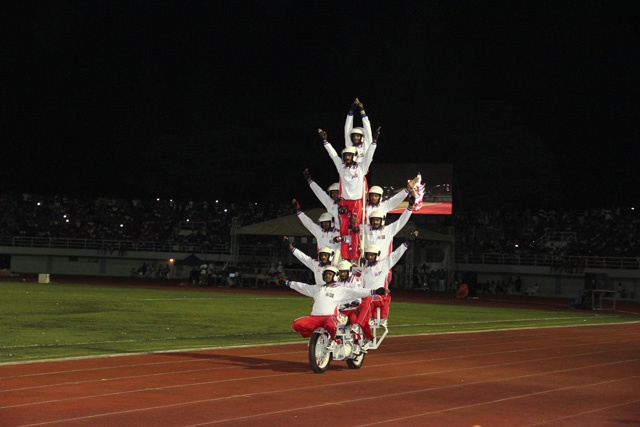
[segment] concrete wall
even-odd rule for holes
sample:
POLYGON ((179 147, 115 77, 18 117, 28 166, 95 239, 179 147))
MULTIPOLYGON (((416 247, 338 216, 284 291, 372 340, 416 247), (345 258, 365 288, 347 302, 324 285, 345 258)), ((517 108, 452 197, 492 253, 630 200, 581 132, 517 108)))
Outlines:
POLYGON ((581 290, 585 288, 585 274, 593 273, 607 276, 606 289, 617 289, 619 282, 625 288, 631 299, 640 300, 640 272, 636 270, 590 269, 586 269, 583 274, 575 274, 551 272, 549 267, 478 264, 465 264, 459 263, 454 267, 459 273, 470 272, 477 272, 478 283, 507 281, 510 277, 513 281, 519 276, 522 282, 522 291, 537 283, 539 287, 538 294, 542 296, 577 297, 581 290))
MULTIPOLYGON (((187 278, 191 270, 189 266, 177 266, 169 260, 183 260, 189 253, 161 252, 130 252, 126 255, 106 254, 90 250, 37 248, 0 247, 0 254, 7 254, 11 256, 11 271, 16 273, 31 274, 46 273, 50 274, 128 277, 133 269, 138 269, 143 263, 159 265, 171 264, 171 278, 187 278)), ((585 286, 585 274, 554 273, 548 267, 484 264, 450 263, 448 269, 459 273, 472 272, 477 273, 479 283, 507 281, 510 277, 514 280, 519 276, 522 281, 522 290, 537 283, 539 287, 539 295, 543 296, 576 297, 585 286)), ((587 269, 584 273, 607 274, 608 288, 615 290, 620 282, 633 299, 640 300, 640 272, 636 270, 587 269)), ((220 263, 229 261, 230 256, 226 254, 196 254, 200 259, 220 263)), ((448 262, 433 264, 434 269, 444 267, 448 262)), ((394 270, 402 271, 403 266, 401 262, 394 270)))
MULTIPOLYGON (((90 250, 68 249, 0 247, 0 253, 11 255, 10 270, 15 273, 22 274, 38 274, 43 273, 69 275, 86 275, 124 277, 129 276, 132 269, 138 269, 145 261, 148 265, 155 264, 156 266, 170 264, 172 278, 187 278, 192 267, 184 266, 178 266, 170 260, 181 260, 191 254, 185 253, 157 252, 130 252, 126 255, 106 254, 90 250)), ((221 262, 228 261, 229 255, 196 254, 200 259, 221 262)))

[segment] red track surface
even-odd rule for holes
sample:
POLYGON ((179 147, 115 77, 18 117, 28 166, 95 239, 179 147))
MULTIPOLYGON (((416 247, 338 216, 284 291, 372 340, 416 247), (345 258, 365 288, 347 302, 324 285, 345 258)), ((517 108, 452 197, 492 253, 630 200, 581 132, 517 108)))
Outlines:
POLYGON ((349 370, 344 362, 333 362, 325 374, 314 374, 308 366, 306 342, 286 345, 111 357, 5 365, 0 365, 0 425, 5 427, 22 426, 306 426, 346 425, 351 426, 385 425, 430 426, 640 426, 640 323, 620 325, 432 335, 386 339, 380 349, 370 352, 361 370, 349 370))

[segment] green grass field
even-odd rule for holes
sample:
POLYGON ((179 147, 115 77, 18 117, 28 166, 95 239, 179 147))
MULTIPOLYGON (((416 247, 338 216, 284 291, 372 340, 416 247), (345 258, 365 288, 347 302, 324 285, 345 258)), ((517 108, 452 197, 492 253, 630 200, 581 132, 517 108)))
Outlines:
MULTIPOLYGON (((3 337, 0 346, 0 363, 88 356, 289 342, 305 342, 291 327, 292 320, 310 313, 311 300, 294 292, 277 294, 250 294, 221 292, 199 292, 177 289, 147 289, 103 286, 1 282, 0 287, 0 329, 3 337)), ((392 302, 389 336, 399 335, 593 324, 638 321, 639 317, 613 312, 511 309, 479 306, 392 302)))

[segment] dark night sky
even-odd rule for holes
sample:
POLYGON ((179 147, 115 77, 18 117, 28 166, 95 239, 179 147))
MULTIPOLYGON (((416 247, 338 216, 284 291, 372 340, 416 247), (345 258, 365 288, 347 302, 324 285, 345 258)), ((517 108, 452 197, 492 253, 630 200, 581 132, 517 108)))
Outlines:
POLYGON ((325 128, 338 151, 342 148, 342 127, 350 102, 358 96, 364 103, 373 125, 384 127, 375 163, 454 163, 454 186, 461 203, 597 205, 638 203, 640 199, 639 96, 638 1, 561 1, 499 2, 461 1, 323 2, 269 1, 145 2, 16 1, 3 3, 1 134, 3 151, 0 193, 19 191, 78 195, 149 196, 243 199, 310 197, 300 172, 307 166, 321 186, 335 181, 335 169, 315 135, 317 127, 325 128))

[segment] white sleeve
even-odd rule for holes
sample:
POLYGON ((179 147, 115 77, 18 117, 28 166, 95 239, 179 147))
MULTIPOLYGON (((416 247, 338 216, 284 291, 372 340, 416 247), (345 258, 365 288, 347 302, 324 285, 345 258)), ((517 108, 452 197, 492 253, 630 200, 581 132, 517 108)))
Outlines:
POLYGON ((345 143, 345 147, 349 147, 352 146, 352 142, 350 136, 353 129, 353 113, 351 112, 350 111, 346 118, 345 123, 344 129, 345 143))
POLYGON ((300 211, 297 213, 298 217, 304 226, 315 236, 320 232, 320 226, 312 221, 304 212, 300 211))
POLYGON ((313 272, 315 269, 315 264, 313 259, 298 249, 294 247, 294 248, 292 252, 295 257, 308 268, 312 270, 313 272))
POLYGON ((409 193, 406 188, 402 190, 404 191, 400 191, 396 194, 387 200, 383 202, 382 210, 384 214, 385 214, 392 210, 396 207, 401 203, 402 203, 409 193))
POLYGON ((324 146, 326 150, 329 154, 339 174, 340 174, 342 166, 342 160, 335 150, 329 142, 325 142, 324 146))
POLYGON ((313 297, 316 291, 318 285, 313 285, 300 282, 293 281, 289 281, 287 285, 289 288, 293 289, 302 294, 311 297, 313 297))
POLYGON ((313 181, 309 181, 309 185, 312 191, 327 210, 327 211, 331 211, 333 204, 333 200, 318 184, 313 181))
POLYGON ((407 208, 402 214, 398 220, 391 224, 387 226, 390 232, 389 235, 394 236, 405 226, 409 219, 412 213, 411 209, 407 208))
POLYGON ((366 153, 368 151, 372 144, 373 139, 373 135, 371 125, 369 119, 367 115, 363 115, 362 117, 362 121, 364 130, 363 145, 363 149, 366 153))
POLYGON ((388 264, 388 268, 386 269, 390 270, 401 258, 408 249, 408 246, 406 242, 405 242, 394 251, 390 254, 391 255, 382 261, 389 263, 388 264))
POLYGON ((374 153, 377 147, 377 144, 372 144, 370 148, 367 150, 365 152, 362 165, 365 173, 367 172, 372 161, 374 153))
POLYGON ((361 288, 339 288, 343 290, 343 301, 347 301, 358 298, 363 298, 371 296, 375 294, 374 290, 364 288, 360 287, 361 288))

